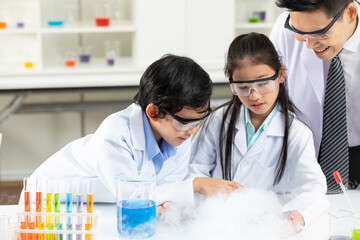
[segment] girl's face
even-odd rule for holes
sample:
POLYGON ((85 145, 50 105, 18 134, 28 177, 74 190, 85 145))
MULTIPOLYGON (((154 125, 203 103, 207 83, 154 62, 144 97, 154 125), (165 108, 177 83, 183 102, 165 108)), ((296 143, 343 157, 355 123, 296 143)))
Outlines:
MULTIPOLYGON (((279 84, 284 81, 284 75, 282 70, 279 75, 277 84, 276 89, 270 92, 260 95, 256 90, 252 89, 249 96, 238 96, 240 100, 249 110, 250 116, 253 117, 259 118, 264 120, 270 113, 276 104, 276 100, 278 95, 279 89, 279 84)), ((243 67, 237 69, 233 72, 232 79, 235 81, 249 81, 273 77, 277 72, 269 66, 265 64, 255 65, 250 63, 246 63, 243 67)))

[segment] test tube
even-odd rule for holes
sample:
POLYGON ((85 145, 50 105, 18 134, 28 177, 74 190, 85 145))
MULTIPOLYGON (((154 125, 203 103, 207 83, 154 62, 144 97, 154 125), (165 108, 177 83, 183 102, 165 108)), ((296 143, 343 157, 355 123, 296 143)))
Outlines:
MULTIPOLYGON (((25 215, 21 215, 20 218, 20 229, 26 229, 27 227, 27 217, 29 216, 25 215)), ((27 234, 25 233, 21 233, 20 236, 22 240, 25 239, 27 239, 27 234)))
MULTIPOLYGON (((52 211, 52 203, 53 205, 52 198, 52 184, 50 180, 48 178, 47 183, 46 200, 46 211, 47 213, 51 213, 52 211)), ((49 224, 51 224, 51 217, 49 214, 46 219, 46 224, 49 229, 49 224)))
MULTIPOLYGON (((35 230, 35 219, 34 215, 32 216, 31 217, 30 221, 28 225, 30 230, 35 230)), ((35 233, 28 233, 27 236, 28 234, 27 240, 33 240, 37 239, 35 237, 35 233)))
MULTIPOLYGON (((83 209, 83 196, 82 185, 82 181, 80 178, 77 183, 77 195, 76 208, 77 213, 82 213, 83 209)), ((81 230, 82 228, 82 216, 79 216, 77 217, 76 230, 81 230)), ((82 238, 82 234, 77 234, 76 237, 77 240, 81 240, 82 238)))
MULTIPOLYGON (((36 212, 41 212, 42 210, 42 179, 41 177, 37 177, 36 182, 36 212)), ((39 223, 43 222, 40 215, 36 217, 36 226, 39 226, 39 223)))
MULTIPOLYGON (((44 222, 40 222, 38 226, 38 230, 44 230, 44 222)), ((44 234, 40 234, 39 232, 38 236, 38 240, 45 240, 45 235, 44 234)))
MULTIPOLYGON (((60 213, 60 193, 59 184, 58 182, 54 184, 54 212, 56 213, 60 213)), ((60 216, 56 216, 55 219, 55 226, 57 226, 60 222, 61 224, 60 220, 60 216)))
MULTIPOLYGON (((52 234, 48 233, 47 236, 47 240, 54 240, 54 234, 52 234)), ((48 225, 47 223, 47 230, 51 230, 50 231, 54 229, 53 224, 49 223, 48 225)))
MULTIPOLYGON (((93 213, 93 200, 94 184, 94 180, 91 178, 89 178, 87 184, 87 213, 93 213)), ((87 223, 90 224, 90 228, 94 227, 93 226, 93 219, 92 217, 88 217, 87 219, 87 223)))
MULTIPOLYGON (((24 200, 24 212, 30 212, 30 193, 28 183, 29 185, 29 178, 25 177, 23 180, 23 184, 24 200)), ((30 218, 29 220, 29 215, 26 215, 25 220, 28 225, 30 218)))
MULTIPOLYGON (((58 233, 56 239, 57 240, 63 240, 63 234, 62 233, 58 233)), ((57 230, 62 230, 63 228, 61 223, 57 224, 57 230)))
MULTIPOLYGON (((72 185, 70 181, 69 181, 67 186, 66 201, 66 212, 68 213, 72 213, 72 185)), ((68 216, 67 221, 67 222, 66 226, 67 230, 72 230, 72 223, 71 216, 68 216)), ((67 234, 67 240, 72 240, 72 234, 67 234)))
MULTIPOLYGON (((85 240, 92 240, 92 235, 90 234, 85 234, 85 240)), ((86 231, 91 230, 92 226, 91 228, 91 224, 85 224, 85 229, 86 231)))

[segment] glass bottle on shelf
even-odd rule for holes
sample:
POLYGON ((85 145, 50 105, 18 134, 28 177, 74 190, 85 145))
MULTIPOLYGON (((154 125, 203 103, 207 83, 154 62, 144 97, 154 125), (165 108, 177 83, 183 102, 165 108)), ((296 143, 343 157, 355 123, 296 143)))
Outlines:
POLYGON ((66 16, 65 21, 66 25, 67 25, 71 26, 76 24, 79 20, 78 13, 78 6, 74 3, 69 3, 65 5, 65 14, 66 16))
POLYGON ((76 52, 72 51, 66 51, 64 54, 64 58, 66 68, 67 67, 75 67, 76 63, 76 52))
POLYGON ((105 3, 99 3, 94 5, 95 21, 95 26, 100 27, 106 27, 110 26, 110 8, 109 4, 105 3))
POLYGON ((80 46, 79 49, 79 57, 80 63, 90 63, 91 57, 91 47, 89 46, 80 46))
POLYGON ((106 64, 109 66, 114 66, 117 58, 119 57, 120 53, 120 44, 118 40, 106 40, 105 42, 105 46, 106 64))
POLYGON ((48 0, 47 2, 48 4, 46 5, 47 9, 45 9, 47 14, 48 14, 47 19, 47 25, 51 27, 55 27, 62 26, 64 25, 65 13, 64 5, 63 5, 62 1, 52 0, 48 0))
POLYGON ((267 18, 266 19, 267 12, 266 10, 268 5, 267 1, 263 1, 265 0, 261 1, 248 1, 246 2, 247 6, 247 19, 249 23, 255 23, 266 22, 267 18))
POLYGON ((5 8, 4 6, 0 8, 0 29, 6 29, 8 25, 8 9, 7 11, 6 6, 5 8))

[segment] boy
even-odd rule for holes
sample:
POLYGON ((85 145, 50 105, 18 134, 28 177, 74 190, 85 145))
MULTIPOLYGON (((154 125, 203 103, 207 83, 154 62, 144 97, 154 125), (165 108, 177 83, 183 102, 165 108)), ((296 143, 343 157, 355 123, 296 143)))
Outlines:
POLYGON ((127 108, 111 115, 106 118, 95 133, 74 141, 70 143, 43 163, 31 176, 33 185, 36 177, 45 177, 56 181, 82 177, 96 177, 94 200, 100 202, 115 202, 116 189, 115 176, 120 173, 137 172, 154 172, 157 176, 157 182, 156 197, 158 206, 168 200, 177 204, 191 203, 193 195, 192 191, 184 192, 180 189, 193 189, 188 187, 192 182, 182 182, 187 172, 191 148, 190 137, 198 128, 201 123, 210 114, 210 98, 212 91, 212 83, 208 75, 199 65, 189 58, 172 55, 166 55, 149 66, 141 77, 139 90, 134 99, 134 103, 127 108))

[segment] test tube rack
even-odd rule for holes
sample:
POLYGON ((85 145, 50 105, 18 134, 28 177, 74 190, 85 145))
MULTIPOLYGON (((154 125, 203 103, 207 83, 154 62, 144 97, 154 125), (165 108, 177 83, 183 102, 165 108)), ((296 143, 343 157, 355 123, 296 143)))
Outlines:
POLYGON ((98 220, 101 212, 95 211, 93 213, 81 212, 74 212, 70 213, 64 212, 57 213, 53 212, 37 212, 33 211, 29 212, 21 211, 16 213, 18 219, 17 226, 15 230, 16 240, 26 240, 49 239, 48 237, 44 238, 40 238, 39 235, 46 236, 44 235, 53 234, 54 239, 67 239, 66 236, 73 235, 72 239, 81 240, 96 240, 97 235, 98 231, 98 220), (44 223, 44 229, 39 229, 39 225, 32 229, 28 228, 29 224, 27 223, 26 229, 21 226, 21 219, 25 217, 27 219, 33 219, 35 222, 35 219, 40 217, 42 219, 42 223, 44 223), (46 225, 46 220, 50 217, 52 223, 55 223, 55 218, 60 218, 62 225, 62 230, 57 229, 57 226, 54 225, 53 229, 49 230, 46 225), (67 225, 69 217, 71 219, 72 227, 71 229, 67 229, 67 225), (91 218, 92 227, 90 229, 86 225, 91 218), (80 224, 81 228, 79 226, 80 224))

